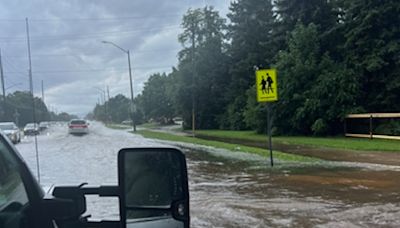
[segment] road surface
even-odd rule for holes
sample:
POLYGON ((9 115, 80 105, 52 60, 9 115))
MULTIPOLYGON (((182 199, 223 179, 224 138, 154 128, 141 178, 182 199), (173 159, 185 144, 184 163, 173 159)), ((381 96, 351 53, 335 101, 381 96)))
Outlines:
MULTIPOLYGON (((279 163, 272 169, 267 167, 268 161, 261 157, 216 149, 180 144, 187 156, 191 202, 191 227, 395 227, 400 227, 400 176, 399 167, 332 162, 309 165, 305 164, 279 163)), ((80 136, 67 135, 67 126, 54 126, 38 137, 40 158, 41 185, 77 184, 87 182, 92 185, 109 184, 117 184, 117 153, 120 148, 136 146, 156 146, 169 145, 162 142, 144 138, 121 130, 110 130, 97 122, 90 125, 91 131, 88 135, 80 136)), ((89 197, 88 211, 93 217, 112 219, 118 217, 118 200, 100 199, 96 197, 89 197)), ((26 137, 16 146, 34 173, 36 173, 36 164, 33 137, 26 137)))

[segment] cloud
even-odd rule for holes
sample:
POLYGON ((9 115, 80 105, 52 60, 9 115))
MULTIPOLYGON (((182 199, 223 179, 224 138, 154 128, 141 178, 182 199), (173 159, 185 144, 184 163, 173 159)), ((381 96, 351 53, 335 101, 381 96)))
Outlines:
POLYGON ((40 94, 40 84, 43 79, 45 87, 45 99, 48 106, 55 107, 59 111, 65 111, 75 114, 83 115, 92 110, 100 95, 94 87, 105 89, 108 85, 111 97, 121 93, 129 97, 129 80, 127 55, 117 48, 101 43, 102 40, 112 41, 125 49, 131 50, 131 61, 133 69, 134 91, 136 95, 141 92, 144 83, 152 73, 161 72, 169 72, 177 62, 177 53, 181 47, 177 40, 180 29, 181 18, 188 8, 201 7, 205 4, 212 5, 224 15, 228 12, 229 0, 179 0, 175 1, 143 0, 128 1, 90 0, 74 0, 66 1, 37 0, 33 1, 4 1, 0 3, 0 46, 4 61, 5 81, 6 87, 17 84, 6 92, 28 88, 28 65, 25 23, 25 17, 29 17, 32 57, 32 64, 35 94, 40 94))

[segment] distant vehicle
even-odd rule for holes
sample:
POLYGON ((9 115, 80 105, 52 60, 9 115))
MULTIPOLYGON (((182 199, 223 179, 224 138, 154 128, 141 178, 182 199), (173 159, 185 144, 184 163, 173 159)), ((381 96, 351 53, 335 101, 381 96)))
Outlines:
POLYGON ((28 123, 24 128, 24 134, 27 135, 38 135, 40 132, 39 125, 36 123, 28 123))
POLYGON ((19 128, 17 127, 15 123, 11 122, 1 122, 0 124, 0 128, 9 139, 15 144, 20 142, 21 140, 21 132, 19 128))
POLYGON ((88 126, 89 124, 85 121, 87 120, 79 119, 72 119, 68 124, 68 130, 69 134, 85 134, 89 133, 89 129, 88 126))
POLYGON ((39 127, 40 130, 42 131, 48 129, 49 125, 49 123, 47 122, 40 122, 39 127))
POLYGON ((131 125, 132 124, 132 120, 125 120, 120 123, 126 125, 131 125))

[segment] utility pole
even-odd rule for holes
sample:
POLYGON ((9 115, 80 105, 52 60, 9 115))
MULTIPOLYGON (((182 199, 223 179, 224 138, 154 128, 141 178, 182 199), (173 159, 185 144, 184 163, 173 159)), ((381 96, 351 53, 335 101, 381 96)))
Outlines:
MULTIPOLYGON (((112 122, 112 117, 111 112, 109 106, 108 107, 108 112, 109 114, 108 119, 110 122, 111 124, 112 122)), ((108 101, 110 101, 110 99, 109 86, 108 85, 106 86, 107 92, 108 101)), ((106 104, 109 105, 109 103, 106 104)))
POLYGON ((1 55, 1 48, 0 50, 0 73, 2 88, 3 101, 3 105, 2 109, 0 113, 0 115, 1 117, 3 113, 5 118, 6 113, 6 96, 5 92, 4 75, 2 62, 1 55))
POLYGON ((0 50, 0 73, 2 88, 3 101, 5 102, 6 97, 5 90, 4 75, 2 62, 1 49, 0 50))
POLYGON ((195 137, 195 72, 196 74, 195 65, 195 22, 193 18, 192 29, 192 34, 191 38, 192 44, 192 56, 191 60, 192 64, 192 136, 195 137))
POLYGON ((112 42, 106 41, 102 41, 102 43, 110 44, 114 46, 122 51, 127 54, 128 58, 129 73, 130 87, 131 102, 130 107, 130 112, 132 123, 133 130, 135 133, 136 129, 136 124, 134 118, 134 114, 136 111, 136 106, 134 103, 133 83, 132 76, 131 64, 130 57, 130 51, 124 49, 112 42))
MULTIPOLYGON (((37 124, 36 118, 35 103, 33 85, 32 68, 31 57, 30 42, 29 29, 28 18, 26 18, 26 23, 27 43, 28 50, 29 70, 29 81, 30 91, 32 98, 33 118, 33 123, 36 124, 37 124)), ((40 184, 40 169, 39 156, 38 149, 37 136, 36 134, 34 135, 35 143, 36 158, 37 164, 37 175, 38 181, 40 184)))
POLYGON ((18 127, 19 125, 19 118, 20 114, 18 112, 16 108, 15 110, 14 117, 15 119, 15 123, 18 127))
POLYGON ((42 79, 41 81, 41 86, 42 100, 43 104, 45 102, 44 99, 44 84, 42 79))
POLYGON ((135 121, 134 114, 136 110, 136 108, 134 102, 133 84, 132 75, 130 56, 130 52, 128 49, 127 53, 128 57, 129 75, 130 81, 130 85, 131 103, 131 117, 133 129, 134 132, 136 132, 136 125, 135 121))

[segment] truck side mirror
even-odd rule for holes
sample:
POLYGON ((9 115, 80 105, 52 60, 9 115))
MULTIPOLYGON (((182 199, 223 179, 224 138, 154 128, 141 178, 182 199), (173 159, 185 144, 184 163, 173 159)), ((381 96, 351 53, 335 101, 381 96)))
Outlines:
POLYGON ((120 193, 120 209, 121 223, 122 227, 180 227, 184 228, 189 227, 189 196, 186 161, 184 154, 179 150, 171 148, 127 148, 119 151, 118 158, 118 169, 120 193))

